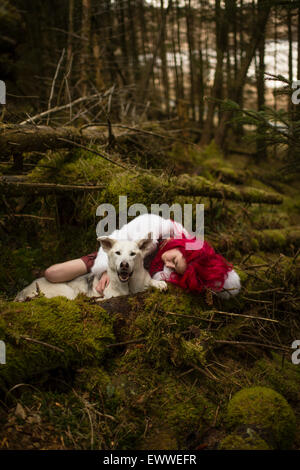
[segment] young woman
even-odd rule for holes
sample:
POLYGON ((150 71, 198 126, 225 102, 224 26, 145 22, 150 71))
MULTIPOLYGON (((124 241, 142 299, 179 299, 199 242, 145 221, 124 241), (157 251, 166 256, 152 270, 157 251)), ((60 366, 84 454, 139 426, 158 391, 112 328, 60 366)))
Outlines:
MULTIPOLYGON (((207 242, 192 238, 182 225, 154 214, 143 214, 134 219, 119 230, 115 230, 109 237, 118 240, 124 239, 137 240, 144 238, 151 232, 153 243, 149 254, 144 262, 146 268, 154 279, 163 280, 177 285, 184 289, 200 292, 207 288, 216 292, 219 296, 226 298, 238 294, 240 287, 240 280, 238 274, 233 270, 232 265, 225 260, 221 255, 217 254, 207 242)), ((51 266, 43 273, 50 282, 64 282, 91 271, 100 279, 96 289, 101 294, 109 282, 107 272, 108 258, 101 246, 99 251, 80 258, 51 266)))

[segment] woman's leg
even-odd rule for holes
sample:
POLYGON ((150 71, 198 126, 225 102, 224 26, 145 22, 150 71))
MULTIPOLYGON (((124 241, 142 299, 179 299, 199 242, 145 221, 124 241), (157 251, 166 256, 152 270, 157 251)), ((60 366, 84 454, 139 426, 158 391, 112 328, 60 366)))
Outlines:
POLYGON ((64 282, 69 281, 75 278, 88 272, 87 267, 83 260, 79 258, 62 263, 56 264, 51 266, 45 270, 44 275, 47 280, 51 282, 64 282))

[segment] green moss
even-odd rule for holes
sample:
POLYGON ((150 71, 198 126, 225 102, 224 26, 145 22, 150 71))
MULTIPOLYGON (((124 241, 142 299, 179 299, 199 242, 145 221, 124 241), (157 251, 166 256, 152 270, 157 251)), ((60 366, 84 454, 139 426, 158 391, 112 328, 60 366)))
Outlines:
POLYGON ((70 301, 62 297, 57 297, 52 299, 38 298, 30 302, 18 303, 1 301, 1 327, 6 345, 7 364, 0 370, 0 386, 5 387, 25 380, 41 372, 53 369, 57 367, 86 364, 95 362, 102 363, 108 351, 105 345, 114 341, 113 328, 113 320, 100 306, 91 304, 87 299, 79 296, 76 300, 70 301))
POLYGON ((205 337, 206 337, 205 333, 202 333, 200 338, 198 337, 191 340, 186 340, 182 339, 180 344, 180 348, 178 348, 177 354, 177 361, 174 357, 175 362, 180 362, 178 360, 179 358, 183 364, 202 364, 202 365, 206 363, 206 357, 204 345, 205 337))
POLYGON ((179 447, 179 445, 172 429, 165 428, 161 425, 158 427, 156 427, 150 431, 146 437, 141 441, 138 447, 141 450, 177 450, 179 447))
POLYGON ((288 360, 283 360, 280 354, 272 353, 272 359, 265 357, 256 362, 255 365, 251 371, 254 377, 260 377, 260 383, 266 386, 270 386, 275 390, 283 395, 286 399, 291 401, 296 404, 300 402, 300 390, 299 386, 300 378, 300 370, 299 366, 293 364, 288 360))
POLYGON ((270 448, 266 442, 262 439, 252 430, 248 427, 248 436, 244 437, 237 434, 231 434, 225 437, 221 442, 219 446, 219 450, 270 450, 270 448))
MULTIPOLYGON (((85 184, 89 183, 100 184, 109 179, 115 174, 117 167, 113 164, 94 154, 85 150, 79 149, 74 149, 70 151, 63 150, 59 151, 48 151, 42 159, 38 163, 32 172, 28 174, 28 178, 40 182, 44 181, 49 182, 49 181, 64 184, 85 184)), ((109 158, 113 159, 115 157, 111 156, 109 158)), ((121 171, 121 169, 116 171, 121 171)))
MULTIPOLYGON (((149 429, 147 439, 141 438, 139 442, 139 448, 153 448, 154 443, 157 443, 158 436, 163 436, 168 449, 177 444, 176 449, 185 449, 187 444, 187 439, 193 433, 201 438, 207 428, 211 423, 215 414, 215 406, 202 394, 198 387, 192 387, 188 384, 184 383, 171 373, 163 373, 155 375, 152 373, 151 385, 148 385, 148 394, 146 393, 147 388, 144 386, 144 413, 150 418, 151 428, 149 429), (149 393, 149 400, 147 399, 149 393)), ((146 383, 147 381, 147 376, 150 372, 146 372, 146 383)))
POLYGON ((260 245, 262 249, 265 248, 270 250, 270 249, 274 247, 279 249, 284 247, 287 243, 287 237, 285 233, 279 229, 269 229, 262 232, 261 231, 260 241, 260 245))
POLYGON ((247 280, 248 279, 248 275, 247 272, 241 269, 237 266, 233 267, 239 276, 241 281, 241 285, 244 286, 244 284, 247 280))
MULTIPOLYGON (((202 154, 194 147, 190 145, 175 142, 172 146, 171 150, 167 152, 166 158, 161 158, 160 161, 165 165, 163 166, 168 167, 171 161, 177 172, 178 171, 186 171, 187 167, 188 167, 190 171, 197 167, 201 163, 202 159, 202 154)), ((160 169, 162 166, 160 163, 160 169)))
POLYGON ((285 399, 279 394, 273 390, 265 387, 253 387, 243 389, 236 393, 230 401, 228 405, 227 424, 230 429, 236 428, 240 425, 254 426, 262 437, 270 444, 280 449, 286 449, 292 446, 295 436, 295 417, 292 409, 285 399))
POLYGON ((198 363, 205 363, 205 351, 204 344, 208 338, 206 333, 201 330, 202 324, 201 317, 206 309, 204 296, 189 294, 176 287, 169 285, 167 292, 161 292, 155 289, 148 291, 143 300, 143 305, 135 305, 136 315, 128 333, 128 337, 133 338, 144 337, 144 345, 139 352, 129 353, 139 355, 139 360, 152 364, 152 366, 160 368, 167 367, 170 362, 177 367, 181 367, 185 364, 190 364, 192 360, 198 363), (196 325, 196 338, 186 339, 182 336, 182 332, 192 327, 192 325, 196 325))
POLYGON ((216 159, 220 162, 222 162, 224 161, 224 157, 220 149, 217 145, 213 139, 203 150, 202 153, 202 157, 205 159, 216 159))
POLYGON ((76 380, 76 384, 79 388, 88 391, 86 392, 91 392, 95 391, 97 393, 101 392, 105 393, 110 390, 111 379, 108 373, 101 367, 99 365, 95 366, 87 366, 83 368, 77 370, 76 380))

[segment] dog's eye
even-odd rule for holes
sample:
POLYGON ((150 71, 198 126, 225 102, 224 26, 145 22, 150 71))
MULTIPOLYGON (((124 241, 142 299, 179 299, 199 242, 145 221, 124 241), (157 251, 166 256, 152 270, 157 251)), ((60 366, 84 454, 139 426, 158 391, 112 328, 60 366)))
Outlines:
POLYGON ((135 256, 137 254, 135 252, 131 252, 130 255, 131 256, 135 256))
POLYGON ((120 251, 116 251, 115 254, 120 255, 121 254, 120 251))

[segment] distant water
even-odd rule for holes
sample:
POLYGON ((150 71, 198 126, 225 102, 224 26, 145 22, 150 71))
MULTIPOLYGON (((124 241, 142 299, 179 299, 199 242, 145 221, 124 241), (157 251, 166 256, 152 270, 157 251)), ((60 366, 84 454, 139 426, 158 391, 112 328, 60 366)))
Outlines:
MULTIPOLYGON (((282 75, 286 78, 288 78, 288 61, 289 45, 288 40, 267 40, 265 48, 265 58, 266 72, 275 75, 282 75)), ((166 55, 167 63, 170 68, 174 68, 177 63, 177 66, 183 65, 182 66, 184 73, 189 73, 189 55, 188 51, 182 51, 181 53, 177 52, 176 53, 168 52, 166 55)), ((203 49, 202 52, 204 61, 207 56, 209 60, 208 81, 213 81, 215 65, 216 65, 216 50, 209 48, 211 49, 203 49)), ((292 44, 292 48, 293 80, 296 80, 297 74, 297 43, 295 40, 292 44)), ((248 77, 255 79, 255 59, 253 59, 248 71, 248 77)), ((270 87, 281 86, 281 82, 271 80, 267 80, 267 86, 270 87)), ((145 58, 142 54, 140 58, 141 63, 151 60, 153 54, 147 54, 145 58)), ((161 62, 160 57, 156 57, 156 69, 161 68, 161 62)), ((198 51, 194 51, 194 59, 197 60, 199 56, 198 51)), ((258 64, 258 56, 256 60, 258 64)))

